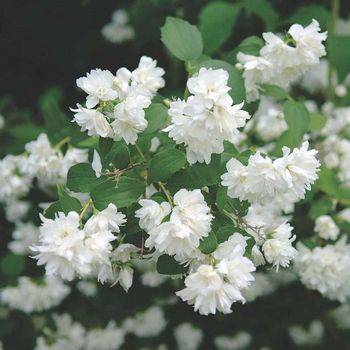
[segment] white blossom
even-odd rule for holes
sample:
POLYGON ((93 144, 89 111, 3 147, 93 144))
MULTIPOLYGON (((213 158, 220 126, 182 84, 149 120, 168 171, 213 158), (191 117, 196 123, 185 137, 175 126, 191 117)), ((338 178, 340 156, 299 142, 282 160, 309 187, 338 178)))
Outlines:
POLYGON ((307 288, 319 291, 323 295, 332 300, 336 300, 343 302, 349 297, 350 287, 349 289, 350 273, 350 251, 349 246, 346 242, 346 237, 342 237, 335 245, 330 244, 323 247, 315 247, 312 251, 300 243, 297 246, 299 253, 295 262, 296 268, 302 282, 307 288))
POLYGON ((39 234, 39 228, 30 222, 24 223, 18 222, 12 234, 13 241, 9 242, 8 246, 11 251, 16 254, 23 255, 27 255, 30 251, 30 247, 38 242, 39 234))
POLYGON ((284 223, 267 231, 268 238, 265 242, 262 247, 266 260, 278 269, 280 266, 285 267, 289 267, 290 261, 294 259, 297 253, 296 249, 292 246, 292 242, 297 238, 294 236, 292 236, 292 227, 288 223, 284 223))
POLYGON ((134 30, 132 26, 128 24, 129 18, 128 14, 124 9, 119 9, 112 13, 111 21, 102 27, 101 32, 102 36, 108 41, 112 43, 120 44, 131 40, 134 38, 135 34, 134 30))
POLYGON ((324 239, 336 240, 340 232, 340 231, 338 227, 330 216, 326 215, 323 215, 318 217, 315 221, 315 227, 314 229, 316 233, 318 233, 319 236, 324 239))
POLYGON ((164 69, 157 66, 157 61, 151 58, 146 56, 142 56, 139 63, 138 67, 132 72, 131 78, 132 82, 138 84, 136 85, 148 91, 152 94, 156 93, 160 88, 164 87, 165 83, 164 79, 162 77, 165 73, 164 69))
POLYGON ((163 202, 160 204, 152 200, 148 199, 142 199, 138 202, 142 207, 135 212, 135 217, 139 218, 139 224, 142 229, 148 231, 152 229, 161 224, 162 220, 168 215, 170 214, 171 208, 170 204, 167 202, 163 202))
POLYGON ((39 312, 47 310, 60 304, 63 299, 65 299, 70 292, 70 288, 63 283, 60 279, 54 278, 46 278, 43 284, 37 284, 29 278, 24 276, 18 278, 18 285, 14 287, 6 287, 1 290, 0 297, 2 303, 9 306, 10 308, 20 310, 26 313, 39 312))
POLYGON ((89 136, 111 137, 113 133, 112 129, 105 115, 98 111, 97 110, 85 108, 78 104, 76 109, 70 109, 75 113, 73 121, 77 123, 81 128, 82 131, 87 131, 89 136))
POLYGON ((101 101, 108 101, 116 99, 118 97, 118 93, 113 89, 113 81, 114 77, 112 73, 107 70, 95 69, 87 73, 85 77, 78 78, 76 82, 78 87, 88 94, 86 101, 86 107, 89 109, 93 108, 101 101))
POLYGON ((177 343, 178 347, 179 350, 195 350, 199 349, 201 343, 203 338, 203 331, 195 327, 189 323, 181 323, 181 324, 177 326, 174 330, 174 336, 177 343))

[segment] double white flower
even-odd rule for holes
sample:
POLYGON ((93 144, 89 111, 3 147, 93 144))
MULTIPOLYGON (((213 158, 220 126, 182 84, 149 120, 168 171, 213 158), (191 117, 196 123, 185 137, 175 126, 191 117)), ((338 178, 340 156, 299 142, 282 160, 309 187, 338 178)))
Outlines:
POLYGON ((76 109, 71 109, 75 113, 73 121, 80 126, 82 131, 87 131, 89 136, 95 136, 108 137, 117 140, 124 139, 127 144, 135 144, 139 133, 146 129, 147 123, 144 110, 151 104, 151 100, 154 94, 165 85, 163 77, 165 71, 161 68, 157 67, 157 61, 143 55, 140 60, 139 65, 135 70, 131 72, 124 67, 119 69, 114 76, 110 71, 98 69, 93 70, 84 77, 77 79, 77 86, 87 93, 86 104, 86 108, 78 104, 76 109), (108 110, 103 108, 108 104, 108 110))
POLYGON ((186 100, 178 100, 171 102, 168 113, 171 118, 171 123, 164 131, 169 132, 169 136, 178 144, 185 144, 186 148, 188 162, 191 164, 198 162, 203 162, 210 163, 212 153, 223 153, 223 143, 225 140, 233 143, 237 137, 238 133, 238 128, 243 127, 250 116, 248 113, 242 110, 243 104, 234 105, 232 99, 228 93, 229 89, 228 82, 229 76, 228 72, 222 69, 211 69, 201 68, 196 76, 190 78, 187 83, 188 90, 192 95, 186 100))

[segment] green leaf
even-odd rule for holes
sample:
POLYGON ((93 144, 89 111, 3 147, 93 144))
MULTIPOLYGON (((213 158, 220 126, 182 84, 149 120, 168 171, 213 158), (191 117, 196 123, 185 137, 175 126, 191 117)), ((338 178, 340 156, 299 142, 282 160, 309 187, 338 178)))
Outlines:
POLYGON ((97 148, 99 143, 99 139, 96 137, 88 137, 76 143, 76 146, 79 148, 97 148))
POLYGON ((178 18, 171 17, 167 17, 164 25, 161 29, 161 40, 164 44, 174 56, 181 60, 186 61, 196 59, 202 54, 203 48, 203 43, 201 34, 196 26, 192 25, 186 21, 178 18))
POLYGON ((276 85, 274 85, 262 84, 261 87, 262 91, 260 92, 264 95, 272 97, 277 100, 281 100, 286 99, 288 95, 286 91, 282 88, 276 85))
POLYGON ((183 266, 178 263, 174 258, 168 255, 162 255, 158 258, 157 263, 157 269, 158 273, 166 275, 177 275, 186 273, 187 269, 183 266))
POLYGON ((210 233, 208 236, 201 239, 199 247, 200 251, 204 254, 210 254, 215 251, 218 245, 217 239, 214 232, 210 232, 210 233))
POLYGON ((45 132, 45 130, 41 127, 31 123, 25 123, 27 124, 23 124, 16 126, 11 126, 8 131, 12 136, 20 140, 24 143, 26 143, 33 140, 37 138, 40 134, 45 132))
POLYGON ((216 197, 216 203, 219 209, 227 211, 231 213, 233 212, 238 214, 241 218, 248 214, 247 213, 249 208, 249 202, 247 201, 240 201, 239 199, 235 198, 230 198, 227 194, 227 188, 223 187, 220 187, 217 192, 216 197))
POLYGON ((47 218, 54 219, 56 213, 64 211, 63 210, 60 202, 59 200, 54 202, 44 211, 44 216, 47 218))
POLYGON ((211 161, 208 165, 203 163, 197 163, 185 169, 181 170, 172 176, 168 181, 168 186, 174 193, 180 189, 185 185, 187 189, 194 189, 201 188, 205 186, 209 186, 217 184, 220 180, 220 175, 222 174, 220 162, 220 156, 214 155, 211 161))
POLYGON ((287 23, 293 24, 296 23, 306 26, 312 22, 312 19, 316 19, 319 23, 322 29, 326 30, 329 22, 331 18, 331 14, 324 6, 320 5, 309 5, 298 8, 298 10, 287 19, 287 23))
POLYGON ((216 232, 216 237, 219 244, 224 242, 228 240, 230 236, 236 232, 240 232, 241 234, 241 230, 233 225, 227 225, 219 228, 216 232))
POLYGON ((325 125, 327 121, 327 119, 325 115, 321 113, 310 113, 310 131, 320 131, 325 125))
POLYGON ((144 133, 152 133, 161 129, 162 129, 167 120, 168 116, 168 111, 166 107, 162 104, 160 103, 152 103, 145 111, 146 118, 148 122, 148 125, 144 133))
POLYGON ((123 175, 117 184, 111 179, 97 186, 92 190, 91 195, 94 205, 98 210, 103 210, 111 203, 115 204, 119 208, 128 207, 137 201, 141 196, 144 192, 145 188, 145 183, 131 176, 123 175))
POLYGON ((57 188, 59 200, 61 206, 64 213, 66 214, 71 211, 73 211, 80 212, 82 208, 80 201, 76 198, 70 196, 66 189, 62 185, 58 185, 57 188))
POLYGON ((230 64, 224 61, 218 60, 209 60, 201 63, 200 65, 201 67, 217 69, 225 69, 229 74, 228 86, 232 89, 228 92, 233 99, 235 103, 238 103, 244 101, 246 96, 244 84, 244 80, 240 71, 230 64))
POLYGON ((214 1, 216 2, 211 2, 202 8, 199 14, 199 28, 203 36, 204 50, 207 54, 211 54, 221 47, 230 36, 241 8, 241 6, 236 4, 236 5, 221 1, 214 1))
POLYGON ((309 131, 310 123, 310 118, 309 113, 303 103, 291 101, 287 101, 284 105, 284 116, 286 121, 288 125, 288 130, 285 131, 276 142, 276 155, 280 155, 282 151, 282 147, 285 146, 292 148, 298 147, 301 143, 305 134, 309 131))
POLYGON ((156 154, 152 159, 149 164, 149 183, 160 181, 165 181, 171 177, 175 173, 181 169, 186 163, 186 157, 184 153, 174 148, 172 149, 165 149, 156 154))
POLYGON ((97 178, 94 171, 89 163, 80 163, 71 167, 68 172, 67 177, 67 186, 71 191, 78 192, 87 193, 92 191, 94 187, 106 181, 106 177, 102 176, 99 178, 97 178))
POLYGON ((326 215, 327 214, 331 211, 333 207, 333 203, 332 200, 326 197, 324 197, 316 201, 312 202, 310 210, 308 214, 309 217, 313 220, 322 215, 326 215))
POLYGON ((278 13, 276 12, 271 3, 267 0, 244 0, 243 2, 245 9, 250 16, 250 14, 254 14, 257 16, 262 19, 262 20, 265 24, 268 31, 273 31, 276 27, 279 17, 278 13))
POLYGON ((230 51, 223 54, 223 59, 228 62, 231 63, 231 62, 236 63, 237 61, 237 55, 240 51, 241 52, 248 55, 259 56, 261 48, 264 46, 264 42, 260 37, 254 36, 250 36, 242 40, 242 41, 235 49, 230 51))
POLYGON ((112 162, 119 170, 128 166, 130 162, 130 151, 127 145, 124 140, 119 140, 121 141, 115 141, 113 142, 111 147, 107 153, 103 157, 102 155, 102 160, 103 164, 107 166, 108 164, 112 162))
POLYGON ((56 88, 51 88, 46 91, 39 99, 39 108, 45 120, 45 125, 47 130, 52 134, 58 133, 62 131, 66 127, 71 126, 69 120, 66 115, 62 111, 59 105, 62 98, 62 93, 60 89, 56 88))
POLYGON ((25 257, 21 255, 16 255, 12 253, 7 253, 1 260, 1 270, 3 274, 4 275, 8 277, 20 276, 24 269, 25 265, 25 257))
POLYGON ((329 59, 336 69, 338 74, 339 83, 343 82, 343 81, 350 72, 350 36, 342 36, 329 36, 327 43, 327 50, 329 59))
POLYGON ((322 166, 319 174, 319 178, 316 184, 317 188, 330 196, 335 198, 340 201, 350 204, 350 189, 344 188, 341 185, 337 175, 335 171, 322 166))

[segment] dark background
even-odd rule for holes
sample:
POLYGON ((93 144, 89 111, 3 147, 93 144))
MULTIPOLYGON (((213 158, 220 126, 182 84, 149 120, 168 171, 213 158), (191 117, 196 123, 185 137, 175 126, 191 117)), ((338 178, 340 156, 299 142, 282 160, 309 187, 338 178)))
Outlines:
MULTIPOLYGON (((141 54, 149 55, 158 60, 161 66, 168 69, 169 63, 160 40, 159 28, 164 22, 166 15, 182 15, 196 24, 199 8, 210 1, 196 0, 138 0, 132 1, 100 0, 0 0, 0 96, 11 95, 19 107, 35 107, 39 96, 49 87, 59 85, 64 91, 69 103, 75 103, 77 94, 74 80, 94 68, 110 69, 114 73, 120 66, 135 67, 141 54), (132 20, 136 30, 136 41, 120 45, 116 45, 106 42, 100 34, 100 28, 110 20, 111 13, 118 8, 131 8, 132 20)), ((242 15, 236 28, 240 28, 233 35, 228 44, 231 48, 243 38, 251 34, 260 35, 264 28, 263 23, 257 18, 246 18, 242 15)), ((283 18, 291 14, 295 8, 311 3, 328 5, 328 1, 299 1, 273 0, 271 2, 283 18)), ((183 75, 181 65, 175 75, 167 74, 172 78, 166 83, 170 89, 179 83, 174 77, 178 78, 183 75)), ((346 7, 347 0, 343 2, 346 7)))

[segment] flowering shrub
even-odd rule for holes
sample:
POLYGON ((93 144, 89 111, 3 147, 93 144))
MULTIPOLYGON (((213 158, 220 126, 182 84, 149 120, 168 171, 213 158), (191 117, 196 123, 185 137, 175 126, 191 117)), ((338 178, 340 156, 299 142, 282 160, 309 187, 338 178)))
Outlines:
MULTIPOLYGON (((6 256, 2 260, 3 273, 10 278, 1 290, 2 315, 17 310, 29 314, 36 330, 35 349, 116 349, 149 347, 155 349, 177 348, 187 350, 205 348, 230 349, 265 349, 275 341, 257 337, 243 329, 224 334, 225 327, 209 341, 201 327, 178 315, 175 321, 163 311, 183 301, 194 308, 184 307, 191 319, 199 315, 239 313, 249 305, 237 306, 274 293, 279 288, 285 288, 284 296, 293 293, 292 283, 313 291, 308 300, 325 298, 344 305, 331 313, 325 310, 321 319, 309 319, 302 324, 288 323, 289 341, 299 346, 320 344, 331 322, 349 329, 349 318, 345 311, 350 295, 350 246, 348 239, 350 216, 349 129, 350 117, 348 85, 349 52, 339 47, 350 41, 343 22, 337 22, 337 1, 333 1, 333 15, 327 32, 322 15, 332 16, 321 6, 304 7, 290 18, 291 26, 277 23, 277 14, 269 2, 260 0, 257 6, 252 0, 236 4, 219 1, 210 2, 200 10, 198 27, 179 17, 168 16, 160 30, 160 37, 170 60, 186 71, 187 79, 175 92, 167 90, 167 74, 154 57, 141 56, 137 67, 115 67, 114 71, 96 68, 76 80, 81 96, 67 118, 60 108, 58 90, 50 90, 41 99, 41 110, 45 117, 45 128, 35 128, 33 137, 22 138, 17 154, 6 154, 0 162, 0 199, 7 221, 14 225, 6 256), (131 313, 112 306, 118 284, 125 292, 162 286, 162 297, 147 304, 131 313), (238 18, 243 12, 247 15, 254 13, 265 21, 268 30, 258 36, 249 36, 234 48, 228 41, 238 18), (99 316, 82 313, 74 320, 74 304, 67 301, 75 292, 75 300, 92 300, 99 316), (157 342, 169 324, 173 333, 173 344, 157 342), (41 314, 63 302, 67 304, 59 313, 41 314), (146 344, 129 339, 154 339, 146 344), (31 272, 22 269, 24 256, 31 272), (226 44, 228 52, 219 51, 226 44)), ((136 39, 139 34, 124 10, 118 10, 101 30, 102 36, 113 44, 136 39)), ((6 127, 5 132, 19 133, 21 125, 6 127)), ((126 293, 122 298, 124 305, 131 301, 126 293)), ((22 131, 27 135, 29 131, 24 124, 22 131)), ((217 316, 218 322, 228 316, 217 316)))

